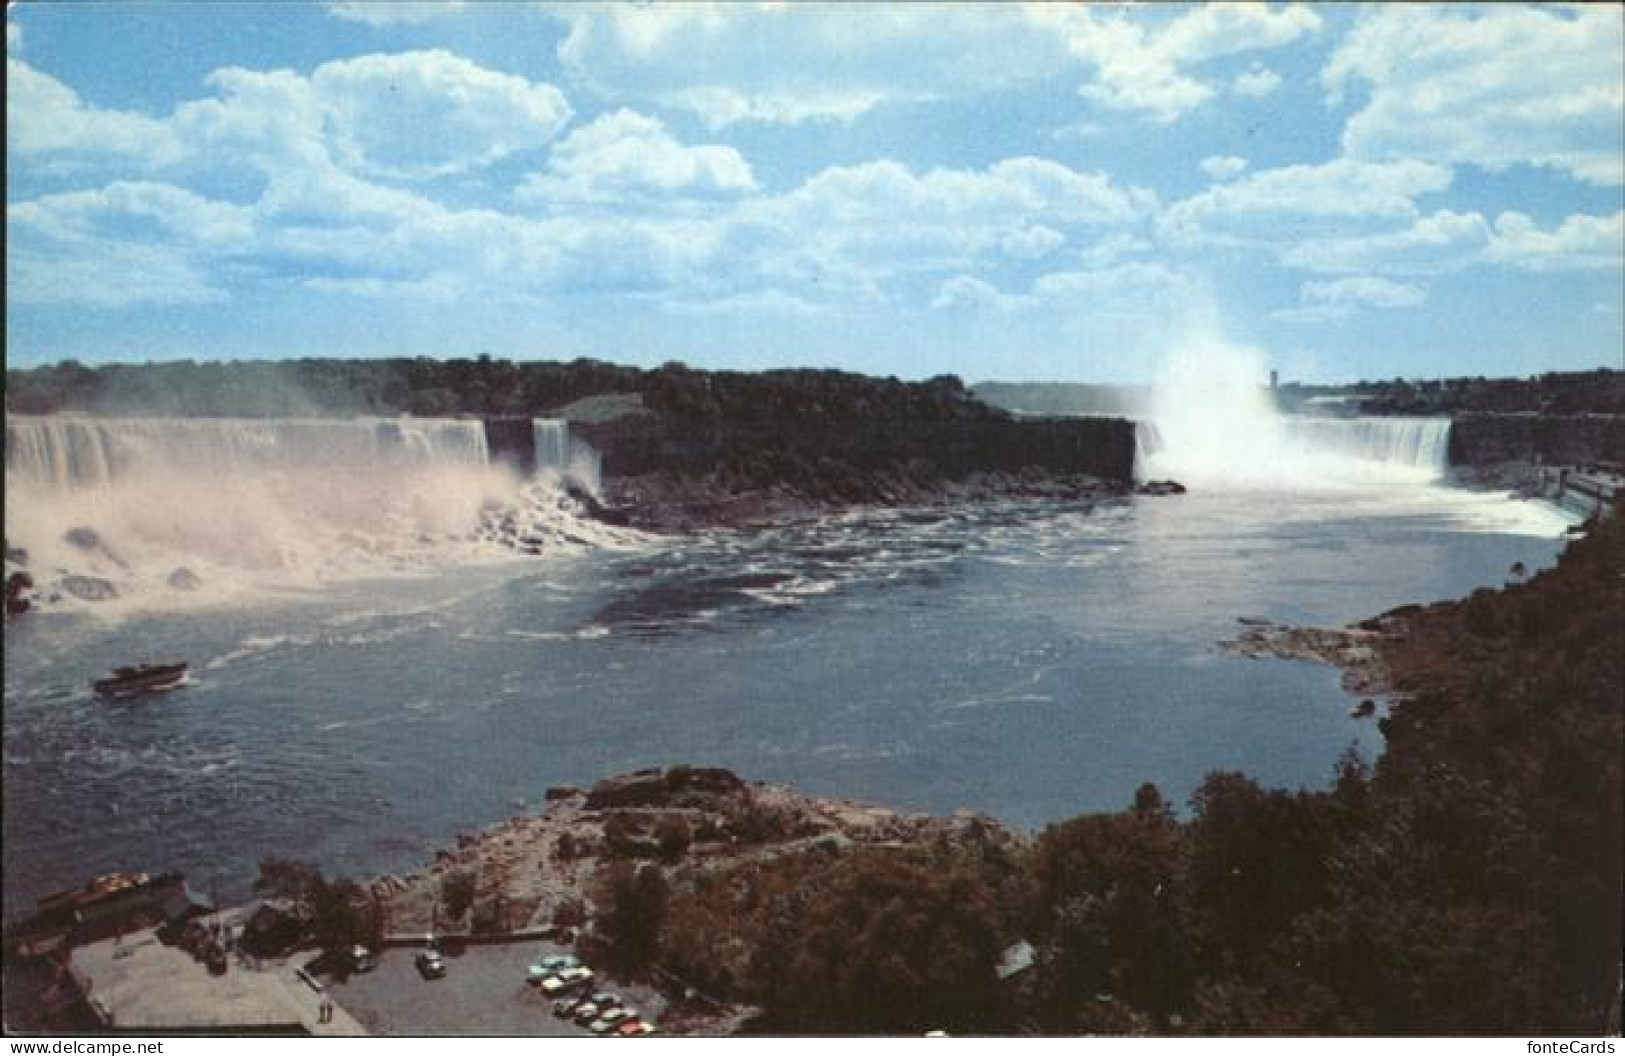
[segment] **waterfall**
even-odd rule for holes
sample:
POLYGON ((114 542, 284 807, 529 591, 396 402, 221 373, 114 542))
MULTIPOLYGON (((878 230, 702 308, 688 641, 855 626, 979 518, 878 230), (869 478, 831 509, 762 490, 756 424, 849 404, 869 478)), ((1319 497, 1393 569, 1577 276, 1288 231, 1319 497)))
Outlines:
POLYGON ((1155 422, 1147 420, 1135 421, 1134 444, 1133 479, 1142 482, 1151 479, 1156 459, 1164 446, 1160 432, 1155 422))
POLYGON ((1306 453, 1318 451, 1332 456, 1366 463, 1412 469, 1438 477, 1447 471, 1451 422, 1449 418, 1391 417, 1330 418, 1281 416, 1283 435, 1289 444, 1306 453))
POLYGON ((1140 480, 1169 478, 1212 483, 1320 487, 1354 484, 1412 484, 1438 481, 1448 473, 1450 418, 1367 417, 1339 419, 1276 415, 1261 421, 1238 421, 1230 428, 1196 431, 1163 420, 1139 422, 1136 429, 1135 477, 1140 480))
POLYGON ((6 465, 8 478, 25 485, 63 489, 105 485, 151 472, 186 472, 237 475, 340 467, 376 471, 443 465, 483 468, 489 461, 484 433, 478 421, 385 419, 323 420, 279 419, 101 419, 66 417, 8 417, 6 425, 6 465))
POLYGON ((547 420, 532 422, 537 464, 551 471, 524 482, 509 460, 494 457, 484 422, 471 419, 195 419, 8 416, 6 423, 6 534, 8 553, 26 553, 26 567, 43 588, 120 597, 152 588, 190 591, 198 581, 247 591, 417 569, 479 554, 538 553, 558 547, 615 544, 558 485, 565 478, 596 489, 596 455, 569 436, 566 422, 547 420))
POLYGON ((550 471, 563 478, 569 467, 569 438, 568 421, 561 419, 534 419, 532 423, 536 471, 550 471))
POLYGON ((1265 383, 1268 373, 1261 354, 1211 336, 1182 345, 1161 364, 1154 388, 1151 420, 1139 431, 1136 474, 1142 479, 1172 479, 1205 485, 1310 488, 1337 487, 1354 484, 1421 484, 1439 480, 1448 470, 1449 419, 1377 417, 1342 419, 1282 415, 1265 383))
POLYGON ((538 475, 551 474, 556 478, 579 487, 594 495, 599 493, 601 481, 601 456, 588 442, 571 435, 568 421, 564 419, 533 419, 532 424, 535 454, 535 469, 538 475))

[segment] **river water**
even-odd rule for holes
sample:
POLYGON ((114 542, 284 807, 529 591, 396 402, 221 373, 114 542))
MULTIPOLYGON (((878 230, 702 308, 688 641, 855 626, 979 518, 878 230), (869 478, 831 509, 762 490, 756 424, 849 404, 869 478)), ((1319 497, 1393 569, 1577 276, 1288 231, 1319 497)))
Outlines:
POLYGON ((477 560, 173 610, 85 606, 6 621, 4 693, 4 892, 8 917, 42 894, 111 869, 184 870, 196 887, 243 894, 264 855, 298 856, 356 878, 414 866, 463 831, 539 805, 544 789, 645 765, 725 765, 748 777, 926 811, 972 808, 1024 827, 1127 804, 1143 780, 1181 803, 1209 770, 1241 769, 1270 784, 1322 786, 1350 743, 1373 759, 1382 748, 1375 723, 1352 719, 1332 668, 1230 657, 1217 646, 1242 617, 1336 625, 1409 602, 1439 600, 1502 581, 1514 561, 1536 569, 1554 560, 1565 520, 1541 506, 1430 485, 1376 485, 1314 491, 1216 490, 1094 506, 1054 503, 863 513, 797 526, 477 560), (96 700, 88 684, 112 666, 140 659, 187 658, 194 674, 185 688, 128 702, 96 700))

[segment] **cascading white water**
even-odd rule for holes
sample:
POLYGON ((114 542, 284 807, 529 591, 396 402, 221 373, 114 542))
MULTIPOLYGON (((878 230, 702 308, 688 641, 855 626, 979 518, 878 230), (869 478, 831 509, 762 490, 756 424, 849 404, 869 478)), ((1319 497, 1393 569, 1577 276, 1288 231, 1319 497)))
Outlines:
POLYGON ((483 428, 479 421, 370 419, 338 420, 263 419, 102 419, 63 417, 7 417, 6 460, 8 477, 30 486, 60 489, 105 485, 155 472, 246 474, 341 467, 371 471, 384 471, 449 464, 483 469, 490 463, 483 428))
POLYGON ((1290 447, 1307 454, 1319 453, 1326 456, 1369 465, 1394 467, 1404 473, 1414 470, 1430 479, 1442 477, 1448 469, 1448 453, 1451 422, 1449 418, 1399 417, 1322 418, 1302 416, 1281 416, 1280 421, 1284 438, 1290 447))
POLYGON ((570 440, 567 421, 560 419, 534 419, 532 423, 536 468, 539 473, 550 471, 563 478, 568 469, 570 440))
POLYGON ((112 419, 8 416, 6 424, 6 546, 28 552, 27 569, 47 596, 53 589, 82 597, 151 593, 151 586, 190 590, 202 582, 218 595, 410 569, 485 550, 539 552, 558 543, 614 542, 613 533, 580 518, 581 509, 557 486, 569 467, 573 444, 562 421, 536 432, 538 448, 551 443, 547 465, 560 468, 530 484, 491 459, 483 423, 473 419, 112 419))
POLYGON ((1442 418, 1316 418, 1280 415, 1264 382, 1268 373, 1258 353, 1211 338, 1190 342, 1163 363, 1154 385, 1152 419, 1137 432, 1136 472, 1141 480, 1170 478, 1209 486, 1334 487, 1355 484, 1421 484, 1439 480, 1447 472, 1450 420, 1442 418))
POLYGON ((594 496, 600 492, 600 454, 587 443, 571 435, 568 421, 564 419, 532 419, 535 456, 535 465, 538 476, 551 478, 582 488, 594 496))

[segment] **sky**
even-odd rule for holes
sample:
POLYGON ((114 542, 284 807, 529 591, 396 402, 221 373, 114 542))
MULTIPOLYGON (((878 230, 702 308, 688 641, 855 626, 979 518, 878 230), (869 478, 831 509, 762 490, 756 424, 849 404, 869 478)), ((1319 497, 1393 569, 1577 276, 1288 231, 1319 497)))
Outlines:
POLYGON ((1618 5, 1244 5, 878 4, 194 3, 12 3, 7 12, 7 363, 340 356, 599 358, 654 367, 671 359, 706 368, 830 367, 903 377, 1138 382, 1172 353, 1216 339, 1252 348, 1286 380, 1326 382, 1624 367, 1625 8, 1618 5))

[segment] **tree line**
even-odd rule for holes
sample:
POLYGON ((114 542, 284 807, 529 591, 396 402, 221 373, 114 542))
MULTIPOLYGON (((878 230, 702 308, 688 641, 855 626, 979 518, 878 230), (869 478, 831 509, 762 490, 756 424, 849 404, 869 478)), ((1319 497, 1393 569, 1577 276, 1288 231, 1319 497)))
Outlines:
POLYGON ((19 414, 87 413, 115 416, 188 416, 261 417, 385 415, 444 416, 547 416, 587 396, 639 395, 649 410, 690 420, 775 421, 786 419, 865 420, 871 418, 949 420, 1003 417, 1002 413, 974 401, 958 378, 947 374, 916 383, 832 370, 702 371, 674 361, 651 370, 593 360, 518 362, 484 355, 471 359, 358 359, 310 358, 279 361, 199 362, 188 360, 89 367, 72 360, 31 369, 6 371, 6 409, 19 414))

